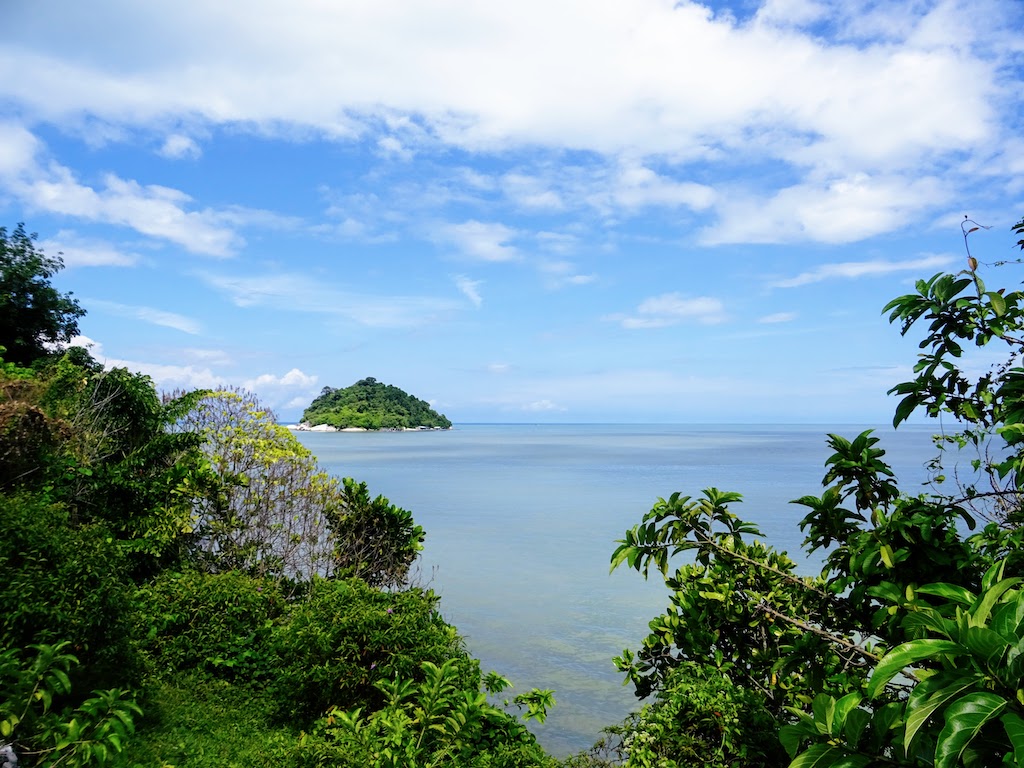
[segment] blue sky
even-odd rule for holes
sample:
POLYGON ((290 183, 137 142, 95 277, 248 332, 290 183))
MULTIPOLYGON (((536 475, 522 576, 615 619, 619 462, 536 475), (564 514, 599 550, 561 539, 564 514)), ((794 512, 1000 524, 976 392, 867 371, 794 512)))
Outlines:
MULTIPOLYGON (((162 389, 232 385, 252 389, 286 421, 294 420, 323 386, 344 387, 367 375, 404 388, 459 422, 887 422, 896 403, 884 391, 909 376, 917 346, 889 326, 879 310, 916 280, 966 263, 959 223, 965 215, 994 228, 972 235, 972 251, 985 263, 1014 257, 1010 226, 1024 215, 1024 140, 1021 136, 1024 4, 1007 0, 888 2, 781 0, 700 3, 657 0, 554 0, 489 3, 472 0, 287 0, 138 2, 134 0, 5 0, 0 6, 0 225, 24 221, 47 253, 63 252, 66 268, 54 281, 88 309, 80 330, 99 360, 148 373, 162 389)), ((1020 279, 1008 271, 988 277, 993 284, 1020 279)))

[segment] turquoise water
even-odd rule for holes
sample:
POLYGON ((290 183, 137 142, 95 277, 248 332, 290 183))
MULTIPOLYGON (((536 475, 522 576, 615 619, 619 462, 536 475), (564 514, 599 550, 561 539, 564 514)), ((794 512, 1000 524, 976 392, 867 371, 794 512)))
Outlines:
MULTIPOLYGON (((623 569, 609 575, 609 556, 625 530, 638 522, 656 499, 678 490, 691 496, 710 486, 741 492, 745 499, 734 511, 759 525, 769 542, 789 553, 807 573, 817 566, 801 557, 798 524, 803 508, 787 502, 800 496, 820 493, 828 431, 851 439, 867 426, 789 426, 589 425, 458 425, 450 431, 359 433, 296 433, 330 473, 367 482, 371 491, 411 511, 428 533, 418 579, 442 595, 441 612, 465 635, 470 652, 515 683, 513 694, 535 687, 555 689, 558 703, 545 725, 534 729, 547 749, 560 756, 592 745, 603 726, 621 721, 638 703, 610 662, 625 647, 637 648, 649 621, 667 605, 664 585, 623 569)), ((876 428, 903 489, 916 491, 927 478, 923 463, 933 454, 929 427, 876 428)))

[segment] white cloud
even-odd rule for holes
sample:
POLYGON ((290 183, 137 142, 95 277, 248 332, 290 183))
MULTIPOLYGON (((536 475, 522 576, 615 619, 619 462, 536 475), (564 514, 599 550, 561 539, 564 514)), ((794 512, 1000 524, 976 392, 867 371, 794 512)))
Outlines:
POLYGON ((686 207, 695 210, 705 210, 715 202, 716 194, 709 186, 694 183, 673 181, 638 163, 624 163, 618 170, 613 179, 609 192, 612 199, 617 205, 627 209, 637 209, 651 206, 686 207))
POLYGON ((482 298, 479 292, 479 288, 484 282, 480 280, 473 280, 463 275, 456 275, 454 279, 457 289, 472 302, 475 307, 480 308, 482 305, 482 298))
POLYGON ((735 195, 723 194, 718 209, 721 221, 704 231, 701 239, 706 244, 739 243, 781 243, 799 241, 819 241, 829 243, 847 243, 894 230, 907 223, 920 211, 947 201, 949 194, 941 180, 929 177, 911 179, 889 175, 876 177, 859 173, 851 176, 833 179, 822 183, 810 182, 782 189, 768 199, 746 196, 738 190, 735 195))
POLYGON ((584 285, 596 281, 597 277, 593 274, 584 274, 579 272, 575 264, 567 261, 549 261, 543 260, 538 263, 538 267, 544 277, 545 287, 552 289, 557 289, 569 285, 584 285))
POLYGON ((453 244, 462 255, 471 259, 488 262, 496 262, 515 261, 520 259, 520 255, 516 248, 508 244, 517 235, 516 231, 500 223, 470 220, 460 224, 445 224, 436 229, 435 236, 440 242, 453 244))
POLYGON ((86 299, 86 305, 93 309, 124 317, 128 317, 160 326, 167 327, 197 336, 201 331, 201 324, 197 321, 179 314, 145 306, 135 306, 97 299, 86 299))
POLYGON ((629 329, 660 328, 672 326, 689 321, 693 321, 703 324, 716 324, 725 320, 725 305, 718 299, 710 297, 687 298, 678 293, 667 293, 644 300, 637 308, 632 316, 618 318, 622 326, 629 329))
POLYGON ((775 288, 792 288, 833 279, 854 279, 862 277, 884 275, 900 272, 938 269, 948 266, 953 260, 951 256, 931 255, 916 259, 901 261, 879 260, 825 264, 792 277, 773 281, 768 286, 775 288))
POLYGON ((65 267, 121 266, 125 267, 137 265, 141 258, 137 253, 126 252, 107 243, 82 239, 73 232, 62 229, 52 238, 37 242, 39 248, 51 255, 61 254, 65 267))
POLYGON ((250 124, 272 132, 293 124, 344 137, 379 120, 387 124, 416 114, 426 133, 462 147, 545 144, 612 154, 637 148, 656 154, 691 154, 711 143, 744 146, 771 124, 812 143, 833 144, 844 157, 912 158, 925 147, 953 149, 990 132, 987 98, 994 92, 1003 37, 997 34, 1011 12, 996 3, 936 2, 903 14, 885 30, 877 22, 899 10, 888 3, 860 12, 860 33, 885 33, 884 44, 864 37, 858 46, 832 44, 822 36, 792 28, 815 19, 818 3, 771 1, 755 19, 745 23, 696 3, 649 0, 596 6, 583 0, 526 0, 515 4, 462 1, 410 3, 397 14, 389 4, 253 1, 245 14, 197 0, 183 0, 165 8, 115 3, 87 9, 63 7, 65 36, 30 12, 8 13, 6 34, 20 42, 0 55, 1 95, 50 120, 92 111, 108 121, 144 124, 159 121, 170 112, 194 115, 216 123, 250 124), (954 29, 963 41, 989 38, 987 50, 975 53, 950 44, 954 29))
POLYGON ((198 144, 190 137, 180 134, 172 134, 167 137, 158 152, 161 156, 172 159, 180 159, 184 158, 195 159, 201 157, 202 151, 198 144))
POLYGON ((418 327, 423 324, 436 322, 461 309, 457 303, 449 300, 415 296, 378 296, 349 292, 304 275, 284 273, 255 276, 234 276, 222 274, 198 273, 200 279, 228 296, 235 305, 241 307, 268 307, 282 311, 316 313, 335 316, 369 327, 394 328, 418 327))
POLYGON ((209 210, 187 211, 191 199, 181 191, 157 185, 144 186, 109 173, 104 179, 104 186, 98 189, 80 183, 69 169, 52 163, 48 169, 11 185, 15 193, 30 206, 43 211, 131 227, 142 234, 166 239, 194 253, 219 257, 230 256, 242 241, 231 228, 224 226, 217 213, 209 210))
POLYGON ((504 363, 492 363, 487 366, 487 372, 498 375, 503 375, 509 373, 512 369, 511 365, 504 363))
POLYGON ((318 377, 314 375, 309 375, 297 368, 293 368, 282 376, 266 373, 243 381, 241 387, 256 394, 262 402, 271 408, 294 408, 308 405, 316 394, 318 377))
POLYGON ((230 386, 224 377, 216 374, 208 368, 201 368, 189 365, 171 365, 104 357, 93 351, 93 356, 108 368, 120 367, 149 376, 158 390, 167 391, 178 389, 190 390, 199 389, 215 389, 230 386))
POLYGON ((12 122, 0 122, 0 178, 9 177, 14 178, 25 172, 30 171, 35 167, 35 157, 42 147, 38 139, 24 127, 12 122))
POLYGON ((557 404, 547 399, 526 403, 521 406, 521 410, 527 412, 564 412, 569 410, 565 407, 557 404))
POLYGON ((779 312, 760 317, 756 322, 763 324, 774 324, 791 322, 797 318, 798 314, 795 312, 779 312))

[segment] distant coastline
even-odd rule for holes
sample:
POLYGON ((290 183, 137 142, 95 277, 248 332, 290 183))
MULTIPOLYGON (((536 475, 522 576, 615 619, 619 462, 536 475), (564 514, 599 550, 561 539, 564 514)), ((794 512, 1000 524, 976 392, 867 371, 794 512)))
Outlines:
POLYGON ((433 431, 444 431, 452 429, 452 427, 427 426, 384 428, 372 429, 361 427, 336 427, 326 424, 309 425, 308 421, 296 424, 291 424, 283 425, 288 429, 293 431, 312 432, 408 432, 433 431))

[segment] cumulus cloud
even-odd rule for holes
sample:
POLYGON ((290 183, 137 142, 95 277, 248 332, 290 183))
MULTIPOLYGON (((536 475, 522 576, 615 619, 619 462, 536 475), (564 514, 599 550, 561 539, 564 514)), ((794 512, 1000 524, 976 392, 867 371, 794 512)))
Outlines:
POLYGON ((623 328, 634 329, 661 328, 677 325, 684 322, 696 322, 702 324, 717 324, 725 320, 725 309, 722 300, 710 297, 687 298, 678 293, 668 293, 646 299, 640 304, 632 315, 618 318, 623 328))
POLYGON ((782 243, 798 241, 816 241, 830 243, 847 243, 897 229, 912 219, 916 213, 948 201, 949 191, 941 180, 932 177, 905 178, 890 174, 879 177, 859 173, 823 182, 808 182, 785 188, 767 198, 751 197, 739 191, 734 195, 724 195, 717 209, 720 220, 701 234, 703 244, 742 243, 782 243))
POLYGON ((158 185, 144 185, 110 174, 106 175, 99 189, 80 183, 69 169, 52 163, 47 170, 25 175, 9 186, 30 207, 44 211, 94 221, 127 226, 143 234, 168 240, 194 253, 218 257, 230 256, 242 243, 241 238, 229 227, 224 225, 216 212, 209 210, 188 210, 192 199, 181 191, 158 185))
POLYGON ((180 134, 172 134, 167 137, 158 152, 161 156, 172 159, 196 159, 201 156, 202 152, 198 144, 190 137, 180 134))
POLYGON ((918 272, 922 270, 943 268, 953 261, 951 256, 931 255, 916 259, 901 261, 879 260, 825 264, 792 277, 773 281, 768 286, 775 288, 792 288, 833 279, 850 279, 891 274, 897 272, 911 271, 918 272))
POLYGON ((435 233, 436 239, 443 243, 454 245, 461 255, 470 259, 488 262, 502 262, 519 260, 521 256, 516 248, 508 243, 517 236, 516 231, 500 223, 471 220, 458 224, 448 224, 438 227, 435 233))

